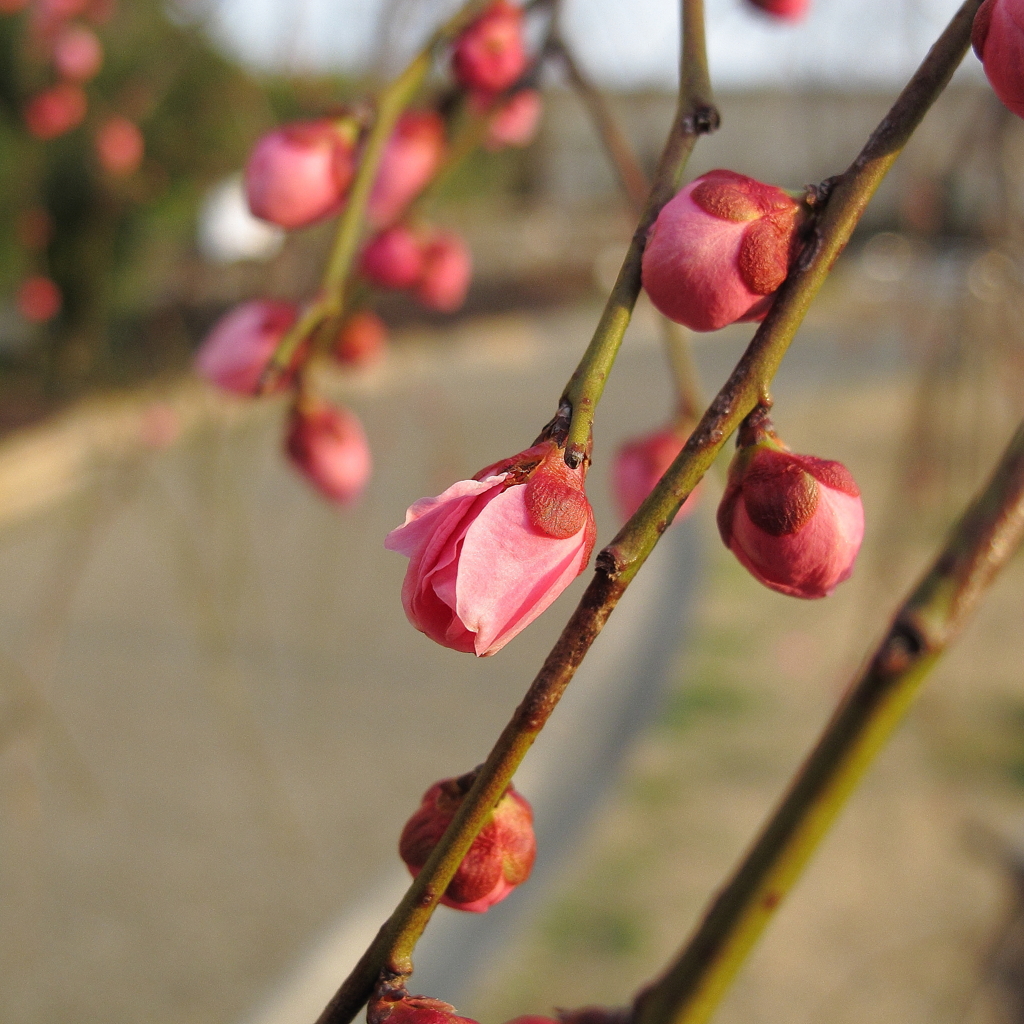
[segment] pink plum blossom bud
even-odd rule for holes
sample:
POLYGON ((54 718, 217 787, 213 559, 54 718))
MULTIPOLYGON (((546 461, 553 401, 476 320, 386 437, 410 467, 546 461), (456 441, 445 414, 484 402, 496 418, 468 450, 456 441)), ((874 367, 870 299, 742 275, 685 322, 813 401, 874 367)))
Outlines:
POLYGON ((825 598, 851 574, 864 532, 864 515, 858 487, 846 467, 840 463, 791 453, 772 432, 770 422, 763 413, 755 413, 740 430, 739 448, 729 469, 728 483, 716 518, 722 539, 753 576, 770 588, 797 598, 825 598))
POLYGON ((132 121, 118 115, 113 115, 105 120, 97 132, 94 141, 95 150, 101 166, 111 174, 120 176, 130 174, 137 170, 144 156, 145 144, 141 131, 132 121))
POLYGON ((56 316, 62 306, 62 297, 60 289, 50 278, 40 275, 34 275, 24 281, 17 294, 17 307, 23 318, 31 323, 43 323, 56 316))
POLYGON ((333 351, 334 356, 340 363, 358 367, 370 365, 376 362, 383 356, 387 341, 387 328, 383 320, 371 310, 360 310, 350 315, 341 329, 333 351))
MULTIPOLYGON (((225 314, 213 327, 195 354, 194 364, 199 375, 222 389, 243 395, 253 396, 257 394, 263 374, 278 344, 296 320, 297 310, 292 303, 261 299, 243 303, 225 314)), ((290 383, 284 378, 277 384, 277 390, 282 390, 290 383)))
POLYGON ((434 111, 407 111, 399 120, 385 148, 367 207, 367 215, 371 224, 378 227, 388 225, 402 215, 410 203, 418 196, 440 167, 446 148, 445 121, 434 111))
POLYGON ((810 0, 749 0, 753 5, 770 15, 781 19, 794 20, 800 20, 805 16, 809 8, 810 0))
POLYGON ((463 305, 469 288, 472 272, 471 255, 462 238, 454 232, 436 232, 423 247, 423 267, 416 289, 416 296, 428 308, 443 312, 453 312, 463 305))
POLYGON ((782 190, 728 170, 714 170, 693 181, 663 207, 652 229, 643 255, 642 282, 652 302, 664 315, 697 331, 711 331, 737 321, 762 319, 769 309, 775 293, 787 275, 796 248, 798 203, 782 190))
POLYGON ((361 259, 361 271, 368 281, 379 287, 391 289, 409 288, 416 284, 422 276, 424 267, 424 246, 418 235, 405 225, 398 224, 384 230, 370 240, 363 251, 361 259))
POLYGON ((973 47, 997 96, 1007 108, 1019 117, 1024 117, 1024 0, 985 0, 975 16, 972 34, 973 47))
MULTIPOLYGON (((490 815, 459 867, 441 899, 442 903, 455 909, 481 913, 502 900, 530 876, 536 853, 532 810, 529 804, 510 784, 490 815)), ((425 793, 420 806, 404 827, 399 844, 400 855, 414 877, 418 874, 454 816, 473 782, 472 775, 443 780, 435 784, 425 793)))
POLYGON ((355 147, 359 130, 351 119, 292 122, 265 135, 255 145, 245 169, 245 187, 250 209, 255 216, 290 230, 304 227, 338 212, 342 207, 355 172, 355 147))
POLYGON ((497 93, 514 84, 526 69, 528 61, 523 38, 523 11, 505 0, 496 0, 485 12, 464 30, 454 44, 452 56, 452 69, 457 82, 466 89, 497 93))
POLYGON ((429 1024, 478 1024, 473 1019, 456 1015, 453 1006, 440 1000, 421 996, 409 996, 403 992, 400 996, 374 997, 367 1006, 367 1019, 370 1024, 429 1024))
POLYGON ((68 83, 59 83, 35 95, 26 106, 24 116, 27 129, 36 138, 46 141, 57 137, 74 128, 84 119, 87 108, 86 95, 79 86, 68 83))
POLYGON ((77 82, 84 82, 94 77, 99 71, 103 61, 103 48, 95 33, 85 26, 72 24, 61 29, 53 42, 53 59, 56 70, 65 79, 77 82))
POLYGON ((403 605, 411 624, 441 645, 479 656, 492 655, 542 613, 587 565, 596 535, 593 513, 583 488, 588 459, 575 471, 564 465, 563 452, 553 440, 542 440, 526 451, 481 470, 473 479, 458 481, 437 497, 420 499, 407 510, 405 523, 389 533, 384 545, 411 558, 402 589, 403 605))
POLYGON ((525 88, 515 93, 491 115, 484 140, 484 147, 493 153, 506 147, 524 147, 530 144, 535 136, 539 124, 543 106, 540 92, 535 89, 525 88))
POLYGON ((359 419, 349 410, 336 408, 320 401, 304 398, 297 401, 290 415, 286 440, 286 451, 293 465, 329 500, 344 505, 352 504, 362 493, 371 475, 371 457, 366 437, 359 419))
MULTIPOLYGON (((690 434, 670 426, 627 442, 618 449, 611 468, 612 489, 619 515, 623 521, 631 518, 682 449, 690 434)), ((676 516, 677 521, 690 514, 696 506, 700 488, 699 484, 685 501, 676 516)))

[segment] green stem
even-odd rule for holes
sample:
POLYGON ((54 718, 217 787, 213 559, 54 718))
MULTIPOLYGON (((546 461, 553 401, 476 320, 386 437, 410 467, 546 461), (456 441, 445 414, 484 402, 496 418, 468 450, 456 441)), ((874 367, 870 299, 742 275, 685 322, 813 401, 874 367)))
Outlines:
POLYGON ((973 613, 983 593, 1024 540, 1024 426, 1022 422, 987 486, 968 508, 926 575, 899 609, 883 641, 847 693, 772 817, 706 914, 682 953, 656 983, 637 997, 632 1024, 702 1024, 710 1018, 731 981, 857 785, 911 705, 922 682, 973 613))
MULTIPOLYGON (((550 48, 563 62, 569 79, 586 106, 607 154, 616 171, 621 186, 637 216, 641 216, 650 190, 650 184, 628 140, 619 125, 603 93, 593 85, 580 66, 563 38, 555 34, 550 48)), ((658 314, 677 393, 677 416, 689 428, 699 417, 705 407, 686 329, 658 314)))
POLYGON ((260 389, 267 392, 292 363, 296 352, 309 333, 327 319, 340 315, 344 307, 345 291, 351 275, 363 230, 366 209, 386 145, 402 113, 415 95, 432 65, 436 49, 454 37, 487 6, 488 0, 470 0, 453 17, 439 27, 402 73, 381 91, 377 99, 375 118, 365 144, 363 154, 344 209, 339 220, 332 249, 317 297, 280 341, 263 375, 260 389))
POLYGON ((683 41, 681 51, 680 92, 674 123, 661 156, 644 209, 592 340, 566 387, 561 399, 572 408, 564 461, 574 469, 583 461, 596 409, 631 317, 641 286, 641 263, 648 232, 663 206, 674 196, 686 164, 698 136, 716 130, 720 117, 713 104, 706 59, 703 0, 682 0, 683 41))

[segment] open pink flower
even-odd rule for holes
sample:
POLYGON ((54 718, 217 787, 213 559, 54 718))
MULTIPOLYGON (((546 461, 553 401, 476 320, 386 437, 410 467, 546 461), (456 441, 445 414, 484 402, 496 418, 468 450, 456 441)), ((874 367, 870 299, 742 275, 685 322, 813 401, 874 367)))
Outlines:
POLYGON ((133 173, 141 164, 145 150, 145 141, 140 129, 131 121, 118 115, 112 115, 104 121, 97 132, 94 141, 95 150, 100 163, 110 174, 125 175, 133 173))
MULTIPOLYGON (((689 434, 670 426, 622 444, 614 458, 611 471, 613 494, 622 521, 632 517, 682 449, 689 434)), ((682 505, 674 521, 679 521, 691 513, 696 506, 700 488, 699 484, 682 505)))
POLYGON ((806 14, 810 5, 810 0, 749 0, 752 4, 770 15, 783 19, 794 20, 802 19, 806 14))
POLYGON ((286 450, 291 463, 328 499, 342 505, 353 504, 362 493, 371 475, 371 457, 365 433, 357 416, 349 410, 306 398, 298 400, 291 411, 286 439, 286 450))
POLYGON ((840 463, 792 453, 776 438, 765 415, 755 426, 741 428, 740 446, 730 467, 728 484, 716 517, 722 538, 738 559, 761 583, 782 593, 803 598, 825 597, 850 576, 864 533, 864 515, 858 487, 846 467, 840 463))
POLYGON ((33 275, 25 280, 19 289, 16 302, 18 310, 25 319, 32 323, 43 323, 55 317, 60 310, 63 300, 59 287, 49 278, 42 275, 33 275))
POLYGON ((453 649, 482 656, 494 654, 546 609, 586 566, 596 537, 593 513, 584 491, 586 460, 579 470, 569 470, 555 441, 543 441, 515 456, 484 469, 474 479, 458 481, 437 497, 420 499, 408 509, 405 523, 389 534, 384 545, 411 558, 402 589, 402 602, 410 622, 436 642, 453 649))
POLYGON ((1007 108, 1019 117, 1024 117, 1024 0, 986 0, 978 11, 973 24, 972 43, 995 93, 1007 108))
MULTIPOLYGON (((245 302, 226 313, 213 327, 196 352, 194 366, 198 374, 224 390, 251 396, 257 393, 261 378, 279 342, 296 320, 297 308, 291 303, 264 299, 245 302)), ((282 379, 277 386, 279 390, 287 386, 288 380, 282 379)))
POLYGON ((762 319, 769 309, 776 291, 786 277, 795 249, 799 205, 781 189, 731 171, 714 170, 694 180, 663 207, 653 227, 642 259, 642 282, 653 304, 667 317, 696 331, 712 331, 737 321, 762 319))
POLYGON ((333 350, 334 357, 342 364, 360 367, 371 365, 376 362, 383 356, 387 343, 387 326, 381 318, 371 310, 363 309, 352 313, 346 320, 341 329, 333 350))
POLYGON ((85 117, 88 103, 85 92, 78 85, 62 82, 44 90, 31 98, 25 108, 24 113, 25 124, 29 132, 38 139, 47 141, 57 137, 78 126, 85 117))
MULTIPOLYGON (((468 851, 441 899, 442 904, 459 910, 481 913, 502 900, 530 876, 536 853, 532 808, 510 783, 468 851)), ((445 779, 435 784, 425 793, 420 806, 404 827, 399 844, 400 855, 414 877, 418 874, 453 818, 472 782, 471 777, 445 779)))
POLYGON ((506 0, 495 0, 484 13, 465 29, 455 42, 452 55, 452 69, 458 83, 466 89, 495 93, 502 91, 515 83, 525 70, 528 62, 523 39, 523 11, 506 0))
POLYGON ((250 156, 245 169, 245 188, 250 209, 255 216, 290 230, 307 226, 340 211, 355 173, 355 149, 359 128, 352 119, 326 119, 294 122, 267 133, 258 141, 250 156))
POLYGON ((444 121, 434 110, 406 111, 399 120, 385 148, 367 207, 367 216, 372 225, 379 227, 389 224, 400 217, 428 183, 440 166, 446 147, 446 134, 444 121))
POLYGON ((96 34, 89 28, 76 24, 66 26, 59 31, 53 43, 53 61, 58 72, 63 78, 77 82, 84 82, 94 77, 100 70, 103 60, 103 48, 96 34))
POLYGON ((472 274, 472 262, 470 253, 464 241, 457 233, 449 231, 437 231, 428 239, 422 250, 422 271, 416 286, 416 296, 426 307, 443 312, 453 312, 463 305, 468 291, 472 274))

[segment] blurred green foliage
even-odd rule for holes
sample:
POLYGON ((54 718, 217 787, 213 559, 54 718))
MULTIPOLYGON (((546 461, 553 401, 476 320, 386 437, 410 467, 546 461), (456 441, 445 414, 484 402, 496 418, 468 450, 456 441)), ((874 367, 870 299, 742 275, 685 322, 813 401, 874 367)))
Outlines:
MULTIPOLYGON (((29 97, 55 80, 54 72, 29 27, 29 13, 0 20, 0 295, 12 298, 24 277, 37 272, 51 277, 63 291, 63 310, 51 323, 29 329, 12 313, 0 324, 2 399, 15 388, 22 403, 33 382, 43 404, 74 394, 100 380, 117 381, 138 371, 141 351, 167 342, 122 329, 163 301, 168 286, 166 268, 192 251, 198 207, 209 184, 240 168, 253 138, 275 120, 265 87, 211 45, 200 25, 171 19, 160 0, 135 0, 121 5, 110 20, 96 29, 104 48, 104 67, 86 87, 90 107, 82 125, 50 142, 38 141, 25 130, 22 111, 29 97), (115 113, 138 124, 146 141, 144 162, 135 173, 118 178, 102 170, 93 147, 97 127, 115 113), (42 248, 25 244, 25 220, 41 211, 48 215, 52 228, 42 248)), ((151 351, 142 364, 164 361, 151 351)))

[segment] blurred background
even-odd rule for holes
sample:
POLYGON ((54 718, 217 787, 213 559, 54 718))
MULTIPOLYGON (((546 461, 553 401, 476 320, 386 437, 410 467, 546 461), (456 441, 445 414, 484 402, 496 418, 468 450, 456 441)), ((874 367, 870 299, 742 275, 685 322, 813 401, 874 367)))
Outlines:
MULTIPOLYGON (((544 117, 532 146, 473 155, 429 198, 431 219, 464 233, 474 256, 474 283, 459 314, 432 314, 400 295, 378 303, 392 340, 384 360, 365 370, 318 366, 318 387, 360 413, 376 467, 361 505, 340 512, 313 493, 281 457, 283 400, 228 400, 191 376, 190 357, 210 326, 232 304, 263 294, 297 301, 314 290, 332 237, 330 224, 286 236, 247 215, 238 176, 254 140, 279 122, 328 113, 378 87, 456 4, 418 0, 121 0, 120 4, 0 1, 0 738, 0 1017, 11 1024, 73 1021, 283 1024, 311 1021, 402 892, 396 837, 427 785, 482 761, 578 598, 582 580, 504 652, 481 662, 436 647, 407 625, 398 599, 405 562, 381 547, 409 504, 532 442, 588 341, 634 225, 587 112, 555 64, 543 73, 544 117), (38 27, 66 7, 101 40, 103 59, 77 126, 47 138, 26 107, 53 79, 38 27)), ((535 878, 480 921, 441 908, 422 946, 414 987, 486 1023, 588 1003, 621 1004, 670 957, 769 809, 889 615, 1005 443, 1024 405, 1024 126, 997 102, 971 54, 873 202, 796 341, 776 385, 776 425, 793 449, 846 462, 863 490, 869 527, 856 576, 826 602, 798 603, 758 587, 720 545, 713 519, 725 467, 710 475, 696 515, 673 529, 615 617, 523 771, 522 789, 537 805, 541 851, 535 878)), ((1020 560, 1011 566, 775 922, 721 1013, 721 1021, 998 1022, 1024 1020, 1024 716, 1020 560)), ((949 0, 815 0, 805 23, 780 27, 739 0, 708 0, 709 51, 724 127, 696 148, 690 174, 724 166, 794 190, 845 169, 957 5, 949 0)), ((603 91, 643 166, 651 171, 672 117, 678 23, 672 0, 564 0, 564 37, 603 91)), ((598 417, 590 492, 604 544, 618 527, 608 494, 608 461, 617 444, 667 420, 673 398, 655 314, 642 298, 598 417)), ((741 325, 693 341, 707 393, 719 388, 752 333, 741 325)))

